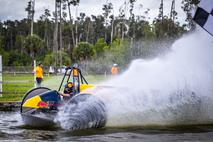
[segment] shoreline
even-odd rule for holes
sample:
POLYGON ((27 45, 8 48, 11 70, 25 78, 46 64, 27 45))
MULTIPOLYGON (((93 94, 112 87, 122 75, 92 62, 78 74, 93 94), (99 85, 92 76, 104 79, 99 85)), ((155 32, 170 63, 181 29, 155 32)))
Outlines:
POLYGON ((14 102, 16 101, 9 101, 7 102, 0 102, 0 111, 18 111, 20 108, 21 102, 19 101, 14 102))

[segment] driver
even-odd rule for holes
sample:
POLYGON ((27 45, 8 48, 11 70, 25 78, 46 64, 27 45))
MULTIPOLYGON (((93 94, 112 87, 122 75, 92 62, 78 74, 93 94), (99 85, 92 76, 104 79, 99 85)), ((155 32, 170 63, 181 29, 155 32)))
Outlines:
POLYGON ((69 82, 65 85, 64 92, 59 94, 62 94, 60 95, 64 97, 62 98, 66 100, 74 96, 74 87, 72 82, 69 82))

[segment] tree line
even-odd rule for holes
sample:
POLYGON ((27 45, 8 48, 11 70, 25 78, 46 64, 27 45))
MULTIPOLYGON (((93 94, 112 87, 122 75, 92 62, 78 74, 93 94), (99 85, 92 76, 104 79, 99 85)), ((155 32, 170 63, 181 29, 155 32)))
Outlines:
POLYGON ((178 22, 177 12, 175 9, 174 4, 175 0, 172 1, 170 16, 164 15, 163 10, 164 5, 162 0, 159 9, 159 13, 153 21, 149 23, 149 17, 150 9, 143 9, 143 5, 139 4, 144 11, 142 15, 135 15, 133 11, 136 6, 135 4, 136 0, 130 0, 125 2, 119 9, 119 15, 113 15, 114 4, 107 1, 102 7, 103 13, 96 15, 87 15, 84 13, 79 13, 78 17, 74 19, 70 9, 77 8, 80 3, 80 0, 56 0, 55 5, 55 10, 52 14, 49 9, 45 9, 40 18, 33 22, 33 34, 31 34, 32 30, 32 19, 30 18, 35 11, 31 10, 30 3, 26 4, 26 12, 28 12, 28 17, 21 20, 12 20, 0 21, 0 53, 3 57, 3 62, 4 66, 27 66, 32 65, 32 61, 36 59, 45 63, 43 64, 57 66, 70 64, 74 62, 86 62, 91 61, 107 64, 111 64, 115 62, 120 65, 124 66, 129 63, 132 59, 140 57, 145 58, 155 55, 160 51, 165 49, 159 49, 159 43, 163 43, 161 41, 172 41, 191 29, 193 29, 193 24, 190 12, 191 9, 195 7, 198 2, 197 0, 182 0, 182 7, 186 14, 186 23, 182 25, 178 22), (125 13, 129 13, 129 18, 125 13))

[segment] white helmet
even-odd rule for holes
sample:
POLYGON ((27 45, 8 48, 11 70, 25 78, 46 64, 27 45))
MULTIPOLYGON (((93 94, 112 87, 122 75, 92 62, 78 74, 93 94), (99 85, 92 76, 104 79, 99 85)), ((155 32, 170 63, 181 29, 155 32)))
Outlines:
POLYGON ((78 64, 76 63, 74 63, 73 67, 76 68, 78 68, 78 64))

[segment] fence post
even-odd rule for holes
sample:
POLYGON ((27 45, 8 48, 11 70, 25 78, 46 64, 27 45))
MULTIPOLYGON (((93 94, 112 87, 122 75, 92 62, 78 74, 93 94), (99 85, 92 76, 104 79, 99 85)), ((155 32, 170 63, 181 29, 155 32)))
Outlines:
POLYGON ((34 60, 34 66, 33 70, 34 74, 34 88, 36 88, 36 74, 35 70, 36 66, 36 60, 34 60))
POLYGON ((0 97, 2 97, 3 88, 2 85, 3 84, 2 77, 2 56, 0 54, 0 97))

